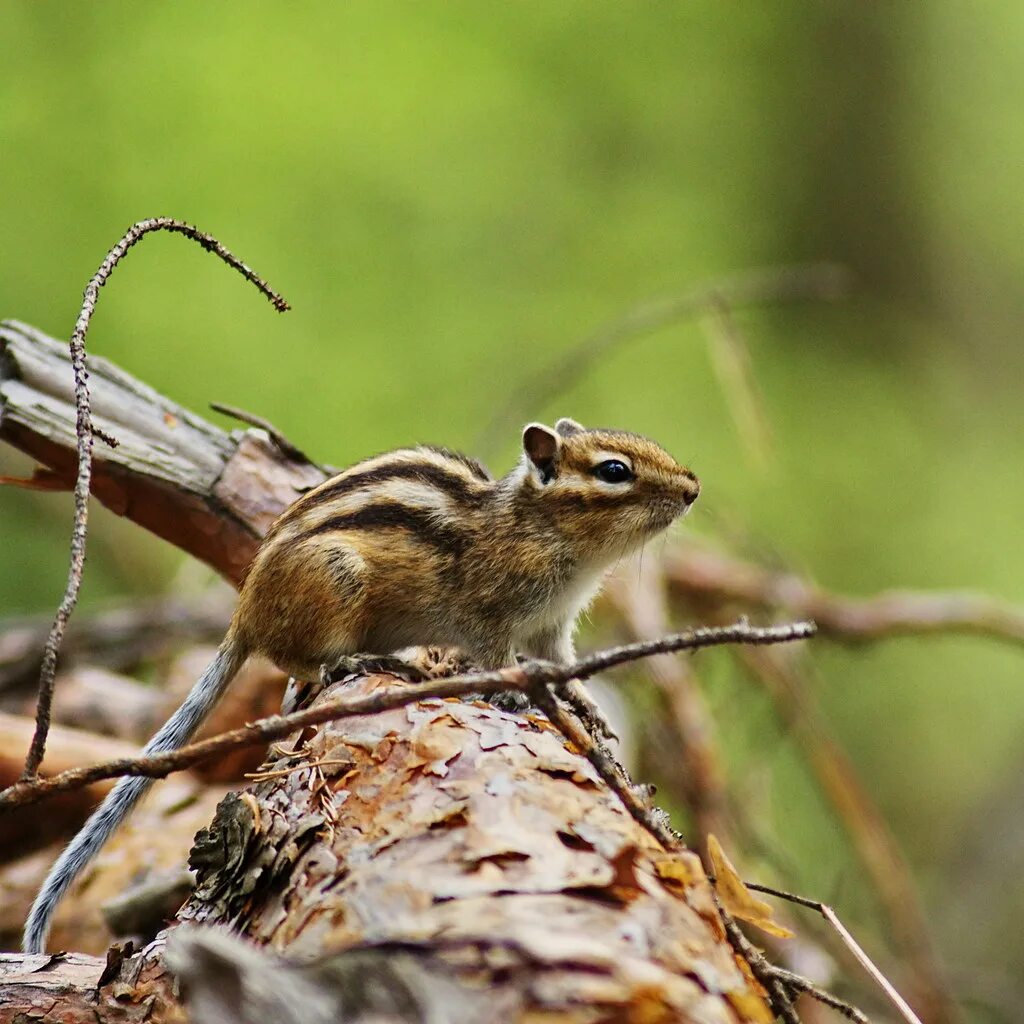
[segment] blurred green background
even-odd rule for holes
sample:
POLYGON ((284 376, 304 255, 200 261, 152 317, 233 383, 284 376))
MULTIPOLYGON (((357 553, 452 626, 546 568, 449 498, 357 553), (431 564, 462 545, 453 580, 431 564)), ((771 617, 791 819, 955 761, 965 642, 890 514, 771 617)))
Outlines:
MULTIPOLYGON (((775 458, 761 466, 743 446, 698 323, 682 323, 617 350, 552 405, 523 404, 522 419, 563 416, 650 433, 699 472, 705 488, 688 530, 744 538, 744 549, 805 571, 827 587, 863 595, 889 587, 974 588, 1024 602, 1021 345, 1023 306, 1024 6, 785 1, 776 5, 553 3, 63 5, 5 0, 5 53, 0 73, 0 312, 67 338, 84 284, 123 228, 142 216, 180 216, 215 234, 287 296, 295 310, 282 318, 230 271, 179 237, 153 236, 131 255, 104 291, 88 345, 196 411, 217 399, 261 413, 312 454, 337 465, 416 439, 470 448, 509 390, 591 329, 650 295, 673 292, 742 268, 827 259, 849 267, 859 284, 849 301, 781 306, 739 314, 775 439, 775 458)), ((913 861, 933 924, 973 1020, 1001 1020, 1021 967, 1005 932, 1021 909, 1021 842, 983 869, 990 834, 1011 824, 1024 833, 1022 652, 987 640, 906 639, 852 650, 820 645, 821 701, 913 861), (966 863, 984 880, 967 889, 966 863)), ((780 880, 841 903, 863 885, 836 827, 759 693, 735 682, 725 661, 710 675, 720 737, 737 765, 771 770, 780 835, 799 876, 780 880)), ((69 497, 0 491, 0 613, 53 609, 65 578, 69 497)), ((181 568, 180 555, 105 512, 95 515, 83 603, 167 590, 181 568)), ((502 472, 515 455, 515 431, 498 451, 477 452, 502 472)), ((0 472, 23 472, 28 461, 3 451, 0 472)))

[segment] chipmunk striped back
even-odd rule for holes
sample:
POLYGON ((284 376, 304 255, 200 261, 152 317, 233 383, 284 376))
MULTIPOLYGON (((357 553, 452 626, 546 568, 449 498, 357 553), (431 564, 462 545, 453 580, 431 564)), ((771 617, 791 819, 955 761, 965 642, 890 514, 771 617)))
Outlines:
MULTIPOLYGON (((523 457, 509 474, 497 481, 475 460, 443 448, 423 446, 386 453, 353 466, 299 498, 271 527, 245 578, 236 612, 216 657, 181 706, 144 749, 147 754, 176 749, 189 740, 248 656, 259 653, 298 678, 317 679, 321 666, 333 667, 345 656, 362 652, 382 654, 417 645, 456 645, 481 669, 513 665, 517 653, 566 663, 574 658, 573 633, 579 612, 595 594, 606 569, 682 515, 700 492, 696 477, 653 442, 638 435, 612 430, 588 430, 565 418, 553 429, 532 423, 523 430, 523 457)), ((30 911, 23 944, 28 952, 42 952, 53 910, 67 888, 151 784, 147 778, 123 778, 59 858, 30 911)))

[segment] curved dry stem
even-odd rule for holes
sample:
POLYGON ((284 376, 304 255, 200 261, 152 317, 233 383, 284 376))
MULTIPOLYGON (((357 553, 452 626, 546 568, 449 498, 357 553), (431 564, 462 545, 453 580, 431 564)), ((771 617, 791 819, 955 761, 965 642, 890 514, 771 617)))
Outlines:
MULTIPOLYGON (((26 759, 22 779, 29 780, 35 778, 43 758, 50 723, 57 659, 67 624, 77 603, 85 561, 89 497, 92 472, 92 455, 95 432, 92 423, 85 354, 85 337, 99 297, 99 291, 131 247, 147 234, 162 230, 185 235, 232 266, 265 295, 280 313, 289 309, 287 302, 250 268, 238 259, 212 236, 184 222, 168 218, 151 218, 132 225, 107 255, 85 288, 82 303, 70 341, 76 408, 76 426, 78 465, 74 489, 74 520, 70 548, 70 562, 66 587, 45 646, 40 676, 35 731, 26 759)), ((100 436, 107 444, 116 443, 115 439, 100 436)))
POLYGON ((780 302, 833 300, 847 295, 851 279, 848 270, 836 264, 817 263, 747 270, 707 282, 683 292, 647 300, 636 305, 620 316, 602 325, 513 388, 507 401, 498 409, 477 440, 476 451, 491 452, 520 420, 524 408, 529 407, 538 412, 555 397, 568 389, 608 353, 626 342, 655 332, 672 324, 706 314, 710 310, 780 302))

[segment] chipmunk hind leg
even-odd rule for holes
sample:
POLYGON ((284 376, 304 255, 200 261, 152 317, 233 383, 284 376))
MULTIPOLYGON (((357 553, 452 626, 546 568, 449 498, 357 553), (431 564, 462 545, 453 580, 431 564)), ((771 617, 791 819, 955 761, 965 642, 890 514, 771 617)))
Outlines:
POLYGON ((365 649, 369 630, 365 563, 357 550, 343 543, 301 545, 305 550, 291 552, 291 557, 256 563, 243 589, 235 617, 236 627, 253 652, 263 655, 289 674, 307 681, 317 681, 322 666, 335 664, 343 657, 365 649))

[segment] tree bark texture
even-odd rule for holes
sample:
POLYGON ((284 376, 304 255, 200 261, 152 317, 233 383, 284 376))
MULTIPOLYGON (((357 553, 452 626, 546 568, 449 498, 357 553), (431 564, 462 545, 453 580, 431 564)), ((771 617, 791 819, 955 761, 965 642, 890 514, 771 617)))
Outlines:
MULTIPOLYGON (((171 928, 138 953, 104 963, 81 956, 0 958, 0 1022, 182 1020, 184 1004, 192 1021, 351 1021, 696 1022, 714 1024, 773 1020, 759 987, 728 942, 700 861, 690 851, 668 852, 631 818, 585 759, 540 714, 512 714, 480 701, 427 700, 404 708, 320 726, 275 746, 248 789, 222 798, 210 827, 199 832, 190 858, 197 885, 171 928), (181 982, 181 1003, 167 965, 181 982)), ((324 477, 322 468, 287 457, 258 430, 225 435, 103 361, 90 359, 97 425, 120 441, 116 450, 97 445, 96 497, 238 581, 268 523, 298 494, 324 477)), ((62 480, 70 481, 75 458, 70 373, 64 346, 20 324, 0 327, 0 436, 40 460, 62 480)), ((320 687, 292 687, 290 707, 396 684, 394 677, 374 674, 320 687)), ((148 830, 162 827, 144 806, 125 832, 145 857, 148 830)), ((89 876, 69 902, 88 898, 89 876)))

